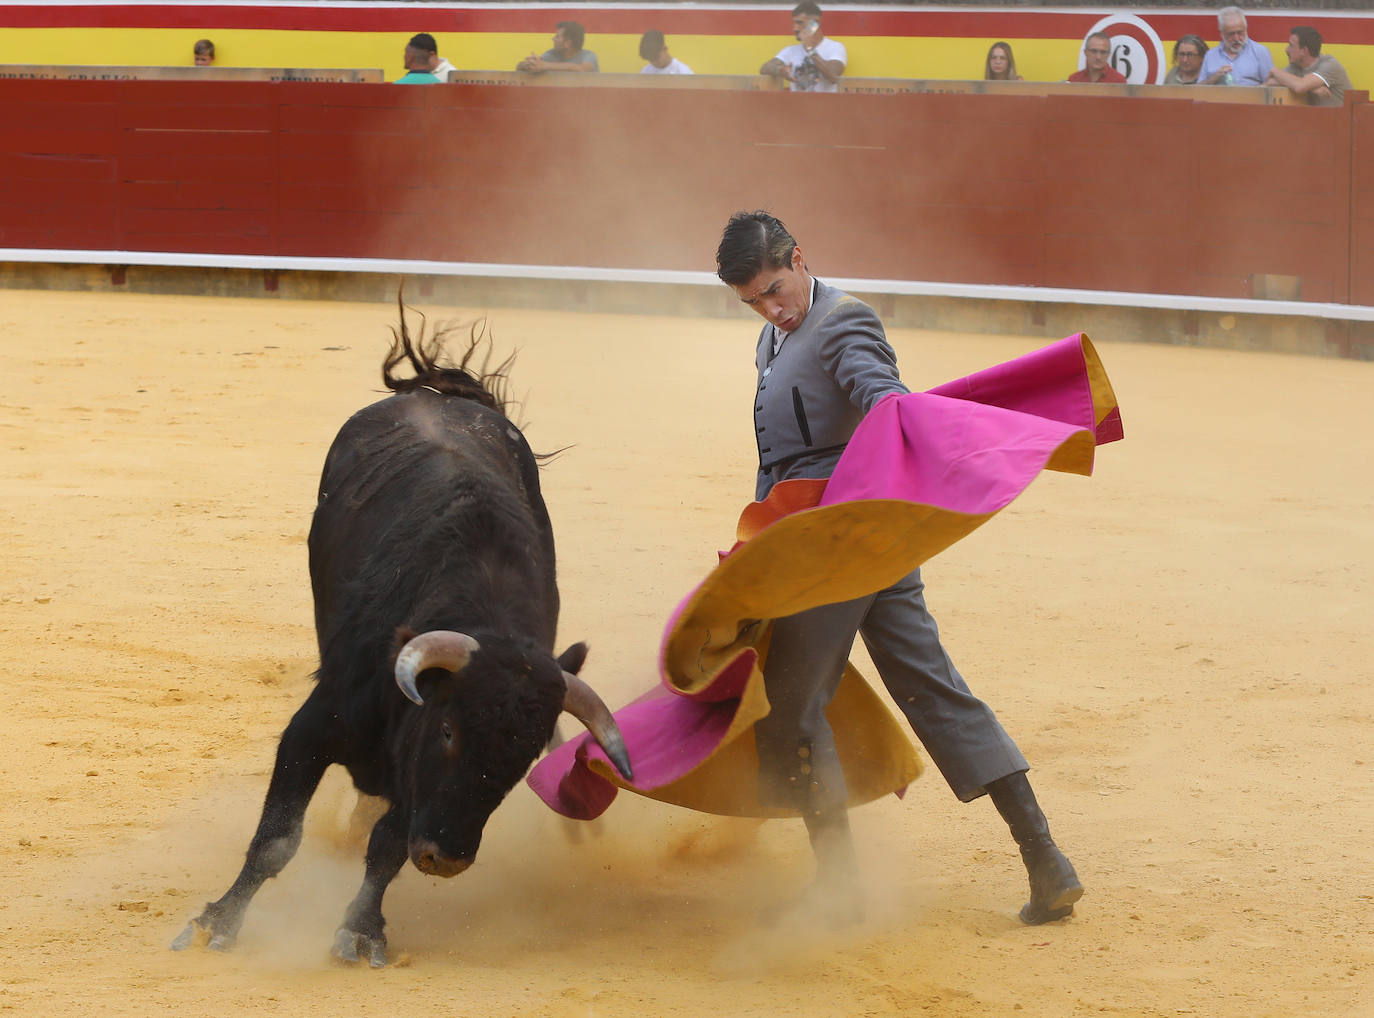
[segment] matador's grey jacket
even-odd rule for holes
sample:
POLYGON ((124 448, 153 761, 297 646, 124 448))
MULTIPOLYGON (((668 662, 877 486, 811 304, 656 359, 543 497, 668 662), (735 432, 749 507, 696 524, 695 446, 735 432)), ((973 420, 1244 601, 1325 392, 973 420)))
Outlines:
MULTIPOLYGON (((885 686, 956 795, 964 802, 983 794, 988 783, 1029 766, 990 708, 971 692, 940 643, 938 629, 925 604, 919 569, 893 585, 871 596, 775 620, 764 675, 771 711, 754 727, 763 792, 798 809, 815 809, 831 795, 841 807, 846 797, 843 771, 824 710, 838 686, 857 628, 885 686), (798 746, 809 745, 809 778, 798 785, 798 746), (812 798, 800 804, 789 798, 802 791, 812 798)), ((754 412, 760 460, 756 498, 762 499, 777 481, 798 477, 829 477, 862 417, 888 393, 907 393, 877 314, 858 299, 817 281, 810 312, 773 357, 774 327, 764 326, 757 351, 759 382, 754 412)))
POLYGON ((788 335, 777 355, 772 354, 776 330, 767 323, 760 334, 756 356, 758 379, 754 418, 759 454, 759 471, 754 498, 762 500, 778 481, 792 477, 828 478, 860 420, 881 398, 893 392, 908 393, 898 374, 895 355, 875 311, 857 298, 816 280, 812 305, 801 326, 788 335))

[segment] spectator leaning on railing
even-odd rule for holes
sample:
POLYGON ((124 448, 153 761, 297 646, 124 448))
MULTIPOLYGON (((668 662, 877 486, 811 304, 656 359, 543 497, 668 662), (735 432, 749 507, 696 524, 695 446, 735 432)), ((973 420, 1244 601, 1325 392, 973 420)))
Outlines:
POLYGON ((1269 75, 1268 83, 1286 86, 1294 92, 1305 96, 1309 105, 1342 106, 1345 92, 1352 87, 1348 74, 1342 65, 1328 54, 1322 54, 1322 37, 1316 29, 1308 26, 1296 26, 1291 29, 1286 52, 1291 64, 1285 69, 1272 69, 1269 75))
POLYGON ((1221 9, 1217 14, 1222 43, 1205 53, 1201 70, 1202 84, 1264 85, 1273 66, 1272 58, 1267 49, 1249 38, 1245 14, 1239 7, 1229 6, 1221 9))
POLYGON ((552 39, 553 47, 540 55, 531 54, 517 64, 516 70, 533 73, 552 71, 592 72, 599 71, 599 63, 596 54, 583 48, 585 40, 585 30, 581 24, 573 21, 562 21, 557 23, 556 31, 552 39))

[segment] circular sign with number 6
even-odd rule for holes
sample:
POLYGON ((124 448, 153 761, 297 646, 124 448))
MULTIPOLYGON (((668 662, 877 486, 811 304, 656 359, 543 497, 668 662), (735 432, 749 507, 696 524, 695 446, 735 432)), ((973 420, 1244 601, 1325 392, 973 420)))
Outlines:
MULTIPOLYGON (((1158 35, 1147 22, 1134 15, 1115 14, 1101 18, 1084 36, 1085 46, 1088 35, 1101 32, 1111 36, 1110 64, 1132 84, 1161 84, 1167 70, 1163 45, 1158 35)), ((1078 69, 1084 69, 1085 57, 1080 47, 1078 69)))

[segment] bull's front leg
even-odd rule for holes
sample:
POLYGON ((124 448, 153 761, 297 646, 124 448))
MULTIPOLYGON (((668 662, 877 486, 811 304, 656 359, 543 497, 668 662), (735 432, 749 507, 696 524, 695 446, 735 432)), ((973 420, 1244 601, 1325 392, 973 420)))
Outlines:
POLYGON ((289 723, 279 745, 274 768, 259 824, 247 852, 245 863, 230 889, 217 901, 208 903, 203 913, 191 921, 171 945, 173 950, 184 950, 202 941, 212 950, 224 951, 233 947, 250 901, 264 882, 278 874, 296 852, 300 844, 305 810, 331 760, 325 755, 320 733, 325 730, 313 717, 312 700, 307 700, 289 723))
POLYGON ((380 968, 387 964, 387 944, 384 932, 385 920, 381 911, 382 899, 387 888, 405 863, 408 853, 408 823, 402 810, 394 805, 374 826, 369 841, 363 885, 347 911, 342 925, 336 933, 332 954, 345 962, 359 962, 361 952, 365 954, 371 967, 380 968))

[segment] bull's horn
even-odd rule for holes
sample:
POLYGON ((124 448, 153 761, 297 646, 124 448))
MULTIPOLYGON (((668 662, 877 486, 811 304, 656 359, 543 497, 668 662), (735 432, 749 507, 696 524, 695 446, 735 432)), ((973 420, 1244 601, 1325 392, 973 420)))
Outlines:
POLYGON ((563 709, 584 724, 626 780, 633 781, 633 774, 623 737, 611 712, 595 691, 584 681, 574 674, 563 671, 566 688, 563 709))
POLYGON ((467 665, 472 654, 480 649, 478 642, 468 635, 452 631, 436 630, 415 636, 407 642, 397 656, 394 672, 397 685, 408 698, 419 706, 424 703, 416 685, 417 675, 426 669, 438 667, 454 672, 460 671, 467 665))

